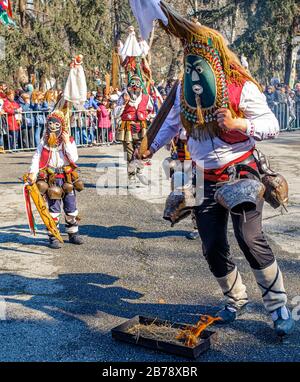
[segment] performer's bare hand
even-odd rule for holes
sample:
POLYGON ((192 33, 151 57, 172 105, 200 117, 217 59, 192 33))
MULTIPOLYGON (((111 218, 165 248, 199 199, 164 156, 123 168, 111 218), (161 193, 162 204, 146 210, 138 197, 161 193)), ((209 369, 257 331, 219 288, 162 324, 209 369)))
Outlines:
POLYGON ((220 128, 224 130, 239 130, 243 132, 247 132, 247 125, 246 121, 242 118, 233 118, 230 110, 226 108, 220 108, 213 114, 217 117, 217 121, 220 128))
POLYGON ((66 144, 70 143, 70 136, 67 132, 63 132, 62 137, 64 143, 66 144))
POLYGON ((123 97, 126 104, 127 103, 130 101, 130 95, 129 97, 128 93, 124 93, 123 97))
POLYGON ((152 149, 145 151, 146 152, 142 155, 142 159, 150 159, 152 158, 154 153, 150 150, 152 149))

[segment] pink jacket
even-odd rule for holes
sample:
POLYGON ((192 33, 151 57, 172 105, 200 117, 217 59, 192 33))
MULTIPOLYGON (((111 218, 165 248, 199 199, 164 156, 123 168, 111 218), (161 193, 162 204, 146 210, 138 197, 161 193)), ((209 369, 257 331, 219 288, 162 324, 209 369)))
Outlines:
POLYGON ((111 128, 110 112, 108 111, 104 105, 100 105, 97 111, 98 123, 98 128, 103 128, 107 129, 111 128))

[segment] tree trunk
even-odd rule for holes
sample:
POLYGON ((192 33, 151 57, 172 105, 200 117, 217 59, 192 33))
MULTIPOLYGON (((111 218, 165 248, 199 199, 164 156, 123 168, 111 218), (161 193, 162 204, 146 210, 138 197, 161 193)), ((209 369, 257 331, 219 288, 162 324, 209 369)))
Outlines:
POLYGON ((113 0, 114 18, 114 42, 115 46, 116 46, 121 37, 121 19, 119 5, 119 1, 117 0, 113 0))
POLYGON ((289 42, 286 50, 285 59, 285 68, 284 83, 287 85, 289 85, 291 77, 292 71, 292 64, 293 50, 293 46, 292 42, 289 42))
POLYGON ((235 10, 233 14, 232 19, 231 36, 230 43, 233 44, 236 38, 236 32, 237 22, 239 15, 239 5, 237 1, 235 1, 235 10))
POLYGON ((25 0, 19 0, 19 8, 20 20, 20 24, 22 29, 25 28, 26 24, 25 16, 26 8, 26 4, 25 0))
POLYGON ((285 66, 284 83, 289 86, 291 79, 293 67, 293 60, 294 42, 294 38, 296 35, 298 27, 298 25, 297 21, 298 17, 294 16, 293 22, 290 29, 289 37, 287 41, 287 46, 285 56, 285 66))
POLYGON ((152 59, 151 48, 152 48, 155 36, 155 27, 154 25, 150 36, 149 43, 149 45, 150 49, 148 55, 147 60, 151 68, 152 63, 152 59))
POLYGON ((40 72, 39 79, 40 80, 39 83, 39 88, 41 91, 45 91, 46 89, 46 73, 42 72, 40 72))
POLYGON ((170 45, 172 52, 172 58, 168 73, 167 78, 170 79, 177 77, 179 73, 182 62, 181 55, 182 57, 182 52, 179 48, 179 40, 175 39, 168 35, 169 39, 170 45))

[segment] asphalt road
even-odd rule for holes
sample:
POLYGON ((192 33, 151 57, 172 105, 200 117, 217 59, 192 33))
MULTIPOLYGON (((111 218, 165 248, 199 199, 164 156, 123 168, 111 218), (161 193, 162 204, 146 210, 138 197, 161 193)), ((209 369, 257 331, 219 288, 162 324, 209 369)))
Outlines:
MULTIPOLYGON (((198 240, 193 242, 186 240, 185 235, 191 228, 191 223, 188 219, 173 228, 162 220, 162 198, 149 198, 150 202, 145 200, 144 193, 125 195, 121 186, 116 195, 114 187, 110 185, 98 195, 96 187, 104 167, 118 161, 121 146, 81 149, 80 167, 87 187, 79 196, 79 206, 81 217, 81 233, 85 240, 85 246, 75 247, 67 243, 59 252, 48 249, 46 235, 41 226, 38 236, 34 239, 28 232, 22 197, 22 187, 18 179, 28 167, 32 153, 9 154, 0 156, 0 339, 0 361, 180 361, 180 358, 117 342, 111 339, 110 329, 138 314, 181 322, 196 323, 200 313, 211 313, 221 304, 222 296, 201 254, 201 244, 198 240)), ((248 311, 240 320, 225 328, 216 328, 217 338, 211 349, 201 357, 199 361, 300 361, 300 328, 298 322, 295 334, 281 343, 273 333, 271 320, 265 312, 261 302, 259 292, 249 267, 236 244, 230 228, 230 240, 235 258, 247 286, 251 302, 248 311)), ((291 184, 291 206, 289 215, 283 215, 267 207, 265 215, 266 232, 283 271, 290 302, 300 295, 300 268, 299 235, 300 202, 299 185, 300 165, 299 160, 300 134, 288 133, 276 141, 263 144, 264 150, 270 154, 276 167, 285 173, 291 184)))

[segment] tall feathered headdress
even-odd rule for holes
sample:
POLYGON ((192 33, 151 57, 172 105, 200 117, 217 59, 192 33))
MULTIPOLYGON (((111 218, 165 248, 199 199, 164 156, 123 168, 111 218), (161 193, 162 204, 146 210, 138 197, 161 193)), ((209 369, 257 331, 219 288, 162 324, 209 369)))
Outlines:
POLYGON ((142 36, 146 39, 153 24, 153 20, 158 19, 161 25, 168 33, 178 37, 181 41, 184 48, 185 58, 185 70, 188 74, 189 66, 194 67, 194 63, 189 61, 188 56, 196 61, 195 57, 203 57, 202 64, 209 71, 214 74, 204 79, 206 88, 212 87, 206 94, 202 94, 203 88, 199 85, 199 92, 192 95, 194 98, 193 106, 189 100, 188 92, 190 84, 186 84, 183 80, 183 89, 181 97, 181 117, 183 124, 188 131, 195 130, 199 137, 208 134, 217 135, 218 131, 218 126, 213 114, 219 108, 224 107, 230 109, 233 116, 237 116, 237 112, 233 109, 229 99, 228 87, 232 84, 241 85, 248 81, 255 83, 259 88, 260 86, 251 76, 247 70, 242 66, 238 58, 229 48, 223 36, 217 31, 186 19, 180 15, 174 10, 164 0, 130 0, 132 9, 140 25, 142 36), (213 101, 209 102, 210 97, 213 101))

